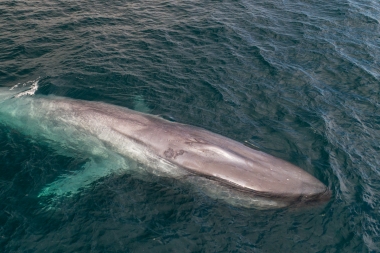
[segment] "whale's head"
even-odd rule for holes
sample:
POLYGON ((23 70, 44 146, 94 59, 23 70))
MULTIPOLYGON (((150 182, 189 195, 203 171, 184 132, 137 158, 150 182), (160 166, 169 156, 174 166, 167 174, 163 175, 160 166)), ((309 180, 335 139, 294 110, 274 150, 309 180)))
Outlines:
POLYGON ((227 138, 199 129, 195 133, 191 128, 184 134, 166 143, 161 151, 161 156, 166 159, 184 168, 191 173, 195 175, 217 183, 219 185, 229 188, 231 193, 233 190, 235 195, 245 199, 256 198, 277 201, 279 206, 287 206, 292 205, 296 206, 305 205, 309 205, 313 203, 323 203, 330 199, 331 193, 327 187, 317 179, 310 174, 298 167, 290 163, 260 151, 252 149, 242 144, 227 138))
MULTIPOLYGON (((129 124, 113 124, 112 128, 129 139, 146 147, 146 153, 158 155, 159 161, 168 161, 172 164, 187 171, 198 182, 202 181, 202 185, 207 185, 206 190, 213 188, 212 195, 218 199, 228 191, 227 197, 222 197, 229 202, 241 199, 236 205, 250 206, 249 202, 253 199, 260 199, 260 204, 266 200, 272 203, 268 206, 283 206, 318 203, 328 200, 331 194, 327 187, 317 179, 302 169, 290 163, 260 151, 252 149, 236 141, 197 127, 171 122, 154 116, 134 113, 134 118, 128 119, 129 124), (218 188, 212 186, 217 184, 218 188)), ((159 162, 151 166, 160 167, 159 162)), ((164 167, 168 163, 162 162, 164 167)))

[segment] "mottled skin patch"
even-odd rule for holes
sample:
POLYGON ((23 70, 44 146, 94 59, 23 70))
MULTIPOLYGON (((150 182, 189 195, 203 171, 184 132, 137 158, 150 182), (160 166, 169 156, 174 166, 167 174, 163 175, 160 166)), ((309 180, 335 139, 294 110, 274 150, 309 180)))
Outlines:
POLYGON ((167 149, 164 153, 165 157, 169 159, 171 158, 175 159, 176 157, 185 153, 185 151, 183 150, 175 151, 171 148, 167 149))
POLYGON ((175 153, 177 154, 173 157, 175 158, 180 155, 184 154, 186 152, 183 150, 179 150, 179 151, 175 153))

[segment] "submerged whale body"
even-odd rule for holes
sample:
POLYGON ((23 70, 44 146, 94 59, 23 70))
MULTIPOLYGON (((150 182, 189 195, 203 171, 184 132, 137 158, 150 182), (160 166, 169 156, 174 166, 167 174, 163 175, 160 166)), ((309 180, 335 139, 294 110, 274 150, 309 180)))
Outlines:
POLYGON ((142 166, 131 166, 130 161, 135 161, 144 165, 152 173, 159 176, 173 177, 188 182, 214 198, 223 200, 235 206, 266 208, 306 205, 325 202, 330 198, 330 192, 327 187, 314 177, 298 167, 263 152, 252 149, 238 142, 201 128, 169 121, 159 117, 138 112, 117 106, 103 103, 77 100, 53 96, 17 96, 15 91, 3 91, 0 95, 0 122, 51 146, 60 153, 83 155, 91 158, 80 172, 60 177, 41 191, 40 196, 63 195, 74 193, 92 182, 117 170, 137 171, 142 166))

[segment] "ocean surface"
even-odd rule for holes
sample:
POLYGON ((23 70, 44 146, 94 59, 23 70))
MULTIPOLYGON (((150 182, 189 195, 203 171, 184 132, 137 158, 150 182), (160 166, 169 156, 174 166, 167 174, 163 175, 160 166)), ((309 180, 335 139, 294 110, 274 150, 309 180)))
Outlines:
POLYGON ((36 94, 54 95, 113 104, 164 116, 179 122, 201 127, 241 142, 251 143, 263 151, 291 162, 318 178, 333 191, 330 203, 312 208, 265 210, 238 208, 212 198, 175 180, 160 178, 145 180, 129 174, 111 175, 101 178, 75 196, 65 198, 53 208, 47 209, 37 196, 43 187, 66 173, 81 170, 87 158, 65 156, 30 136, 26 136, 0 122, 0 252, 301 252, 380 252, 380 2, 376 0, 240 0, 88 1, 22 1, 0 0, 0 88, 38 81, 39 87, 36 94))

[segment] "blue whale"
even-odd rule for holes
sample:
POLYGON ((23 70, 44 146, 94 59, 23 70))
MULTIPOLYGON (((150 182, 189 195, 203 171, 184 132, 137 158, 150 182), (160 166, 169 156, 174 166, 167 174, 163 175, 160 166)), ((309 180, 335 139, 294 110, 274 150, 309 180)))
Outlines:
POLYGON ((236 141, 195 126, 168 121, 163 118, 100 102, 85 101, 53 96, 33 95, 37 85, 37 81, 32 87, 10 88, 0 88, 0 123, 7 126, 50 146, 59 153, 67 155, 77 155, 89 157, 89 162, 78 172, 60 177, 41 191, 40 196, 61 196, 73 194, 98 179, 116 171, 125 171, 141 175, 145 173, 159 176, 176 178, 199 188, 212 198, 219 199, 236 206, 259 208, 272 208, 318 204, 329 200, 331 193, 326 186, 310 174, 290 163, 265 153, 248 147, 236 141))

